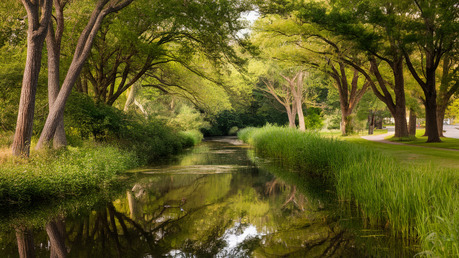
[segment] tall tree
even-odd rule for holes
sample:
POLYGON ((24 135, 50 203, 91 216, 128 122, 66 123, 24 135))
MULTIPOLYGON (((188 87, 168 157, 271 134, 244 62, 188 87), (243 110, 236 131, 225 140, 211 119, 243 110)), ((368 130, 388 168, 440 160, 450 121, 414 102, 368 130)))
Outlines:
MULTIPOLYGON (((362 63, 365 56, 347 50, 348 46, 340 44, 340 39, 325 31, 318 30, 303 20, 290 13, 281 16, 274 14, 269 15, 257 22, 256 32, 260 35, 255 35, 254 41, 260 45, 262 50, 273 52, 274 58, 286 62, 292 62, 317 69, 331 76, 335 82, 335 86, 339 92, 342 120, 340 127, 343 135, 351 133, 351 115, 354 108, 369 87, 369 83, 362 83, 361 76, 355 68, 351 68, 343 59, 356 65, 362 63), (271 51, 265 46, 268 44, 273 45, 271 51), (352 78, 348 76, 350 70, 353 75, 352 78), (260 42, 258 41, 267 41, 267 43, 260 42)), ((267 9, 272 12, 276 9, 272 7, 267 9)))
POLYGON ((246 0, 231 0, 215 1, 207 0, 198 2, 192 1, 184 3, 182 0, 160 1, 138 0, 121 13, 105 21, 94 43, 94 47, 81 80, 87 80, 92 87, 94 96, 96 100, 112 105, 125 91, 143 77, 153 75, 160 70, 160 66, 165 63, 175 62, 197 73, 204 75, 203 69, 192 65, 193 57, 197 52, 204 58, 213 61, 217 67, 227 61, 238 64, 242 61, 236 54, 233 47, 238 40, 237 32, 243 28, 243 23, 240 19, 241 13, 248 10, 250 6, 246 0), (133 22, 133 16, 141 17, 133 22))
POLYGON ((296 128, 296 124, 295 122, 298 108, 296 106, 297 102, 294 99, 291 89, 290 85, 286 84, 281 84, 273 80, 266 79, 262 79, 267 88, 262 90, 268 93, 272 96, 284 107, 288 117, 289 123, 289 127, 296 128))
MULTIPOLYGON (((46 39, 48 62, 48 105, 50 111, 58 95, 60 87, 60 65, 61 45, 64 29, 64 8, 68 1, 69 0, 54 0, 54 4, 56 29, 55 30, 53 20, 50 20, 46 39)), ((64 127, 64 120, 60 119, 53 138, 53 142, 54 148, 62 147, 67 145, 66 137, 64 127)))
MULTIPOLYGON (((437 124, 442 122, 437 116, 437 101, 436 72, 444 56, 457 49, 457 39, 459 32, 459 14, 457 10, 457 1, 451 0, 438 1, 418 0, 409 1, 408 9, 405 3, 398 4, 394 1, 393 5, 397 6, 401 13, 408 18, 406 22, 401 24, 406 32, 402 46, 404 56, 409 70, 421 87, 424 93, 424 101, 426 116, 426 131, 428 138, 427 142, 437 142, 441 141, 439 135, 441 126, 437 124), (419 59, 417 67, 412 60, 415 58, 419 59)), ((447 90, 443 90, 441 98, 441 105, 444 105, 444 99, 452 97, 447 90)))
POLYGON ((28 23, 27 40, 27 58, 25 66, 21 92, 16 130, 12 146, 13 155, 20 156, 29 156, 30 147, 32 134, 35 105, 35 98, 38 82, 38 78, 41 66, 42 52, 52 12, 52 0, 21 0, 27 12, 28 23))
POLYGON ((300 70, 293 75, 293 77, 288 77, 285 75, 281 75, 287 82, 292 96, 293 96, 294 105, 297 111, 299 123, 299 131, 306 131, 303 107, 305 95, 305 86, 304 88, 305 79, 307 79, 309 74, 305 70, 300 70))
POLYGON ((335 1, 330 5, 315 3, 310 3, 301 5, 299 15, 300 19, 332 34, 346 42, 348 48, 352 48, 356 50, 365 52, 369 57, 371 65, 370 73, 348 58, 340 58, 345 62, 364 74, 376 96, 386 104, 394 117, 396 129, 395 133, 395 137, 404 137, 408 136, 406 116, 405 83, 403 69, 403 54, 402 50, 399 46, 399 30, 395 25, 398 21, 394 15, 395 9, 391 3, 380 3, 376 6, 371 6, 368 1, 362 1, 345 0, 341 1, 335 1), (385 63, 390 69, 391 76, 387 78, 380 70, 381 62, 385 63), (354 8, 349 8, 349 6, 354 6, 354 8))
POLYGON ((58 126, 62 121, 64 117, 64 110, 67 98, 70 94, 73 87, 90 53, 93 41, 101 25, 103 20, 108 14, 119 11, 129 5, 134 0, 99 0, 96 5, 84 29, 81 33, 76 46, 72 61, 66 75, 58 94, 52 105, 36 147, 38 149, 42 148, 52 140, 58 126))

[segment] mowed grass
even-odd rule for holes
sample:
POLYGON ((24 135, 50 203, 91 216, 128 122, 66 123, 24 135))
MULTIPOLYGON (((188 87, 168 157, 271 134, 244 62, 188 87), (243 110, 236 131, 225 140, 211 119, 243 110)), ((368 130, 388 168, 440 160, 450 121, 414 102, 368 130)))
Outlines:
MULTIPOLYGON (((388 155, 393 157, 400 162, 405 164, 416 163, 427 165, 432 165, 439 168, 446 168, 457 169, 459 172, 459 139, 447 138, 442 138, 442 143, 426 143, 427 137, 423 136, 425 130, 421 129, 422 130, 417 130, 416 139, 400 142, 402 144, 390 144, 371 141, 363 139, 359 136, 338 137, 338 139, 368 147, 368 148, 384 152, 388 155)), ((384 139, 397 143, 390 135, 384 139)))
MULTIPOLYGON (((324 138, 315 133, 303 133, 293 129, 267 126, 259 129, 247 129, 240 132, 240 138, 252 145, 260 155, 277 160, 285 166, 294 167, 300 172, 320 176, 332 182, 336 189, 337 196, 343 203, 352 202, 356 203, 364 219, 372 225, 385 225, 391 228, 393 233, 403 238, 418 241, 422 246, 422 254, 427 255, 447 257, 459 255, 459 180, 458 169, 450 168, 417 159, 423 156, 428 157, 427 153, 418 152, 430 149, 401 145, 389 146, 356 138, 349 138, 355 143, 342 141, 335 138, 324 138), (415 151, 412 161, 400 162, 400 157, 393 157, 399 155, 413 155, 410 151, 415 151), (395 150, 399 153, 389 154, 395 150), (361 141, 365 144, 355 144, 361 141)), ((437 160, 453 158, 439 151, 437 160)))

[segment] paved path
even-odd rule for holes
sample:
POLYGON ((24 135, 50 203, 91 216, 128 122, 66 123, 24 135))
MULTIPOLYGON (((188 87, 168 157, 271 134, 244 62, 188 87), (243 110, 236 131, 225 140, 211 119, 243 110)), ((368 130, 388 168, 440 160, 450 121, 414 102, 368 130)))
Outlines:
MULTIPOLYGON (((368 140, 373 141, 389 144, 398 145, 405 145, 418 147, 429 148, 437 149, 441 150, 458 151, 459 151, 458 149, 450 149, 433 147, 416 145, 412 144, 407 144, 400 142, 396 142, 385 140, 385 138, 394 134, 394 130, 393 126, 391 127, 387 127, 388 131, 386 134, 374 135, 361 136, 361 138, 368 140)), ((444 136, 450 138, 455 138, 459 139, 459 125, 444 125, 444 136)))

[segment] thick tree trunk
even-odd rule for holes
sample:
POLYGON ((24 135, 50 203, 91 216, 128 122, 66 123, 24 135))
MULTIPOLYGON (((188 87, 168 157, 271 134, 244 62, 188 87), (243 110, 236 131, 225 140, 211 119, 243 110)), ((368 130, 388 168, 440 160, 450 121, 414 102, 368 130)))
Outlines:
POLYGON ((342 117, 340 125, 340 129, 343 136, 346 136, 351 134, 354 132, 353 129, 351 112, 347 109, 345 108, 341 108, 342 117))
POLYGON ((382 116, 378 116, 375 123, 375 127, 378 129, 383 129, 383 120, 382 116))
POLYGON ((410 109, 409 122, 409 135, 411 136, 415 136, 416 134, 416 112, 412 109, 410 109))
POLYGON ((399 138, 409 137, 407 122, 406 117, 406 102, 404 85, 403 62, 403 57, 399 57, 394 61, 393 68, 394 80, 395 88, 394 86, 395 100, 395 114, 393 114, 395 122, 395 133, 394 137, 399 138))
POLYGON ((437 105, 437 119, 438 133, 440 137, 444 137, 443 130, 445 115, 446 110, 447 106, 448 105, 437 105))
POLYGON ((19 256, 21 258, 31 258, 35 257, 35 254, 33 236, 31 230, 30 230, 26 228, 16 228, 16 236, 18 248, 19 256))
POLYGON ((432 92, 430 96, 426 96, 425 106, 426 120, 426 128, 427 138, 428 136, 427 142, 441 142, 438 130, 437 115, 437 109, 435 92, 432 92))
POLYGON ((44 37, 40 38, 34 38, 29 36, 28 42, 26 66, 24 73, 20 99, 17 123, 12 148, 13 155, 18 156, 24 156, 28 158, 29 154, 32 134, 36 92, 38 83, 38 78, 41 65, 41 60, 44 37))
POLYGON ((16 156, 29 156, 33 125, 35 102, 35 98, 41 64, 42 52, 50 18, 52 11, 52 0, 46 0, 39 5, 38 3, 34 4, 28 1, 23 0, 23 4, 27 12, 28 22, 27 51, 27 55, 22 84, 18 115, 15 134, 12 146, 12 153, 16 156), (39 14, 41 9, 42 12, 41 19, 39 14))
POLYGON ((289 121, 289 127, 294 128, 296 128, 296 111, 297 113, 296 105, 291 105, 293 106, 286 106, 286 109, 289 121))
POLYGON ((47 145, 52 140, 61 119, 63 119, 65 105, 67 100, 76 81, 79 76, 89 54, 95 37, 105 16, 110 13, 118 11, 130 4, 134 0, 125 0, 116 4, 108 4, 109 1, 105 0, 99 0, 96 7, 91 16, 85 28, 80 36, 74 53, 73 58, 59 93, 52 106, 45 123, 44 127, 37 144, 36 148, 40 149, 47 145))

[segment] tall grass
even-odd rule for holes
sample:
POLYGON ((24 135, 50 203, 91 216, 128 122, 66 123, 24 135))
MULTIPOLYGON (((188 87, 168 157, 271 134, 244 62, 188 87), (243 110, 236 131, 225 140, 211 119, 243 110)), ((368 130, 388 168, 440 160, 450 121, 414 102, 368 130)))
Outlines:
POLYGON ((87 194, 101 189, 107 187, 118 179, 118 174, 121 172, 139 165, 138 160, 134 153, 130 152, 125 152, 115 147, 107 146, 91 146, 93 147, 69 148, 68 150, 35 152, 28 160, 10 160, 2 164, 0 171, 0 209, 16 206, 21 206, 44 202, 54 199, 73 197, 87 194))
POLYGON ((260 155, 278 160, 284 165, 297 168, 299 172, 320 176, 329 180, 335 185, 338 198, 343 201, 352 201, 356 203, 366 221, 373 225, 386 225, 390 227, 393 233, 407 239, 414 239, 420 242, 424 251, 420 254, 446 257, 459 255, 459 175, 457 171, 416 164, 406 165, 401 164, 389 156, 373 151, 361 146, 328 138, 322 138, 318 135, 313 133, 303 133, 293 129, 268 126, 263 128, 248 128, 240 131, 239 137, 253 146, 260 155))

